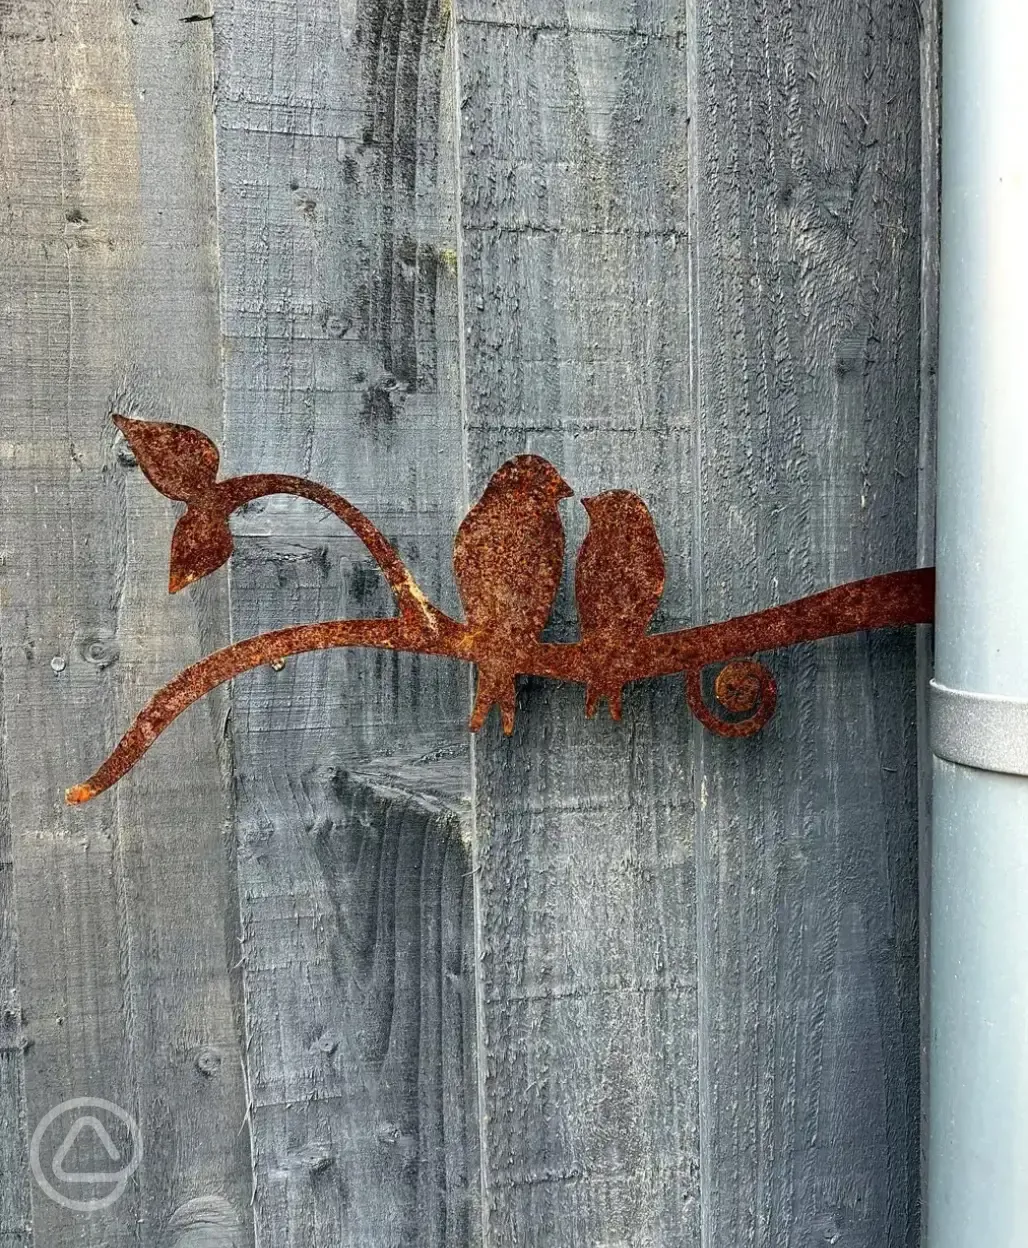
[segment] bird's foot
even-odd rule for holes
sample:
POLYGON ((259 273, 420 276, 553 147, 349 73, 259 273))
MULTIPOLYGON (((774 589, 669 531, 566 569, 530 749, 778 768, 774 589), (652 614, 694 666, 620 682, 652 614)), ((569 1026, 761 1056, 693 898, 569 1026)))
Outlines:
POLYGON ((604 688, 588 685, 586 689, 586 698, 585 713, 587 718, 592 718, 602 701, 606 699, 612 720, 620 721, 622 714, 622 688, 604 688))
POLYGON ((479 668, 476 695, 469 723, 469 729, 476 733, 484 724, 494 704, 500 709, 502 730, 509 737, 514 732, 516 699, 513 674, 506 672, 499 675, 492 673, 484 673, 479 668))

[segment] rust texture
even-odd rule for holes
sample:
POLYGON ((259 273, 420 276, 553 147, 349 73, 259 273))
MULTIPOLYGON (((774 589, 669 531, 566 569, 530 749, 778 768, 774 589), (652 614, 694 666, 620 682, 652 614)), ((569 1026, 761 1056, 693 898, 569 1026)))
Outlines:
POLYGON ((582 500, 591 524, 578 554, 575 572, 575 595, 583 644, 593 658, 590 666, 594 674, 586 686, 586 715, 591 717, 601 699, 606 699, 613 719, 620 719, 622 689, 636 651, 642 642, 663 594, 665 573, 664 557, 650 513, 642 498, 628 491, 613 491, 582 500))
POLYGON ((477 690, 469 727, 477 731, 495 704, 507 735, 514 730, 516 676, 529 675, 583 684, 587 716, 605 699, 614 718, 620 718, 623 685, 651 677, 682 674, 688 708, 710 731, 726 737, 749 736, 764 726, 774 713, 778 691, 769 669, 752 656, 799 643, 863 630, 933 622, 935 569, 917 569, 851 582, 787 604, 715 624, 663 633, 647 631, 664 589, 665 562, 653 521, 643 499, 627 491, 611 491, 583 501, 591 522, 576 563, 574 584, 582 637, 573 643, 540 642, 562 577, 565 542, 557 504, 573 492, 554 467, 536 455, 522 455, 500 466, 459 528, 454 545, 454 572, 467 621, 455 620, 429 601, 389 542, 358 508, 327 488, 299 477, 263 473, 218 481, 219 450, 204 434, 187 426, 136 421, 117 415, 115 419, 147 478, 162 493, 187 505, 172 535, 169 588, 172 593, 220 568, 233 552, 228 517, 241 504, 272 493, 293 494, 322 505, 339 517, 365 544, 395 594, 398 613, 390 618, 334 621, 280 629, 226 647, 188 667, 154 695, 111 754, 90 779, 67 790, 68 803, 86 802, 120 780, 177 715, 218 685, 246 671, 303 652, 339 647, 366 647, 453 657, 477 665, 477 690), (717 668, 712 683, 703 678, 717 668))
POLYGON ((574 493, 551 464, 537 455, 521 455, 500 466, 460 526, 454 543, 453 566, 477 668, 476 696, 469 727, 478 730, 493 704, 499 706, 504 733, 513 733, 515 709, 515 677, 523 668, 527 653, 546 625, 560 584, 564 561, 564 532, 557 504, 574 493))

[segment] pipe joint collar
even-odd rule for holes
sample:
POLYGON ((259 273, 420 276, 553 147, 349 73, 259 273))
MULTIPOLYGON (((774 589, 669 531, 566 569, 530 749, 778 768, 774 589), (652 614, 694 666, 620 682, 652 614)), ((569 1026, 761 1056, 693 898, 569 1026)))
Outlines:
POLYGON ((930 739, 933 755, 951 762, 989 771, 1028 776, 1028 700, 951 688, 933 679, 930 683, 930 739))

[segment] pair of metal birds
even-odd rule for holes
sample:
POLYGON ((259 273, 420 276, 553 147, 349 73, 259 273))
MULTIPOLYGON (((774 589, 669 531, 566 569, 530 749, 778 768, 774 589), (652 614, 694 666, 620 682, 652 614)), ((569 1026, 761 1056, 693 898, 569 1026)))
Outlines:
MULTIPOLYGON (((494 704, 499 706, 504 733, 512 733, 515 715, 515 680, 522 652, 537 641, 549 618, 560 584, 564 567, 565 535, 557 504, 574 493, 551 463, 538 455, 523 454, 499 467, 458 529, 452 563, 468 626, 481 644, 476 645, 478 682, 469 728, 478 730, 494 704)), ((618 675, 621 662, 645 634, 664 592, 665 562, 652 518, 644 500, 630 491, 614 490, 582 500, 591 524, 575 561, 575 595, 584 650, 590 655, 585 714, 590 717, 605 697, 613 719, 620 719, 622 682, 618 675)))

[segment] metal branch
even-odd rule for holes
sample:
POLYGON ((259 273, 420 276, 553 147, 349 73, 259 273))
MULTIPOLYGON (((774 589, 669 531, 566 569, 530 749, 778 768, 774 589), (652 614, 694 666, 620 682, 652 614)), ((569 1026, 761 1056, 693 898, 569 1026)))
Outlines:
MULTIPOLYGON (((771 609, 716 624, 648 636, 623 662, 603 639, 561 644, 530 642, 518 657, 518 673, 582 684, 609 676, 612 662, 625 683, 655 676, 684 673, 690 708, 708 728, 725 736, 748 735, 766 722, 774 708, 774 682, 756 670, 762 665, 730 663, 715 693, 724 708, 747 715, 738 721, 717 719, 703 703, 699 675, 709 664, 747 659, 754 654, 817 639, 880 627, 930 623, 933 619, 934 569, 922 569, 859 580, 771 609)), ((97 796, 123 777, 175 718, 218 685, 246 671, 304 652, 343 647, 360 647, 445 656, 481 664, 490 660, 492 639, 432 607, 431 623, 404 615, 393 619, 343 620, 298 626, 263 634, 222 649, 185 669, 151 699, 111 755, 88 781, 67 790, 66 801, 76 805, 97 796)))
POLYGON ((305 478, 283 474, 253 474, 228 479, 215 485, 212 497, 225 516, 244 504, 259 498, 276 494, 285 494, 304 498, 325 508, 344 522, 363 543, 379 567, 395 595, 401 612, 420 618, 433 630, 436 622, 444 616, 428 599, 394 548, 381 532, 359 508, 331 489, 305 478))

